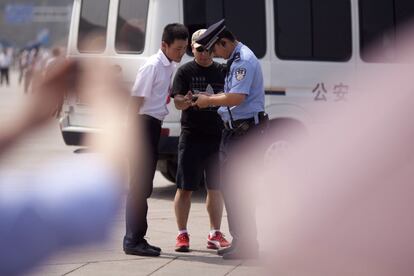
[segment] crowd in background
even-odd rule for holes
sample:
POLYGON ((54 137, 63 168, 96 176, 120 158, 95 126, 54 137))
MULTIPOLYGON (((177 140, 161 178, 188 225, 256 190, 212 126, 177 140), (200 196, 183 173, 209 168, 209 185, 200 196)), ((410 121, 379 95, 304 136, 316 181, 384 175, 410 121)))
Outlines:
POLYGON ((0 48, 0 86, 4 85, 9 86, 10 84, 10 71, 15 68, 18 72, 18 83, 23 86, 24 93, 30 93, 37 77, 42 77, 54 66, 60 61, 63 60, 65 50, 60 47, 55 47, 52 49, 38 46, 40 47, 26 48, 19 50, 12 48, 0 48))

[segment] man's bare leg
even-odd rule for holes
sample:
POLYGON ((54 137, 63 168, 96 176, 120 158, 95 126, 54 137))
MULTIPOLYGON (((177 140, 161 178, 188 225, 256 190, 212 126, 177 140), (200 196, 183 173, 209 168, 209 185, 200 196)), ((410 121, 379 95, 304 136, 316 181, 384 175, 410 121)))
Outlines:
POLYGON ((191 206, 191 201, 192 191, 180 189, 177 189, 174 201, 175 212, 178 229, 179 231, 186 230, 187 228, 187 224, 190 210, 191 206))
POLYGON ((223 201, 221 193, 219 190, 207 190, 207 192, 206 207, 209 215, 210 221, 210 229, 213 230, 220 230, 222 217, 223 209, 223 201))

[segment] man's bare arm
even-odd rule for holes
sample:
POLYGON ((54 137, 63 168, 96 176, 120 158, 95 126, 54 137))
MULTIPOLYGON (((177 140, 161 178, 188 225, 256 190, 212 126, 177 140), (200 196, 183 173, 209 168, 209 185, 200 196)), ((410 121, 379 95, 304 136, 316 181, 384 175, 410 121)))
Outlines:
POLYGON ((199 95, 197 100, 195 103, 198 107, 203 108, 205 108, 209 106, 235 106, 239 105, 245 100, 246 96, 245 94, 239 93, 221 93, 209 96, 203 95, 199 95))

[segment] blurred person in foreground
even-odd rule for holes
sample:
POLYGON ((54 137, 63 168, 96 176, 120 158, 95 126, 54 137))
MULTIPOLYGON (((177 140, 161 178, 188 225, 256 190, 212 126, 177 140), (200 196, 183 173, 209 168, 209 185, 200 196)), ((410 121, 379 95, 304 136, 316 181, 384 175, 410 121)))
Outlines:
MULTIPOLYGON (((195 104, 200 108, 205 108, 209 106, 220 106, 218 111, 224 123, 225 128, 222 135, 220 150, 221 169, 227 174, 229 165, 236 161, 234 157, 236 151, 244 149, 236 146, 253 135, 257 138, 263 134, 267 124, 267 116, 264 111, 264 100, 265 96, 263 75, 259 61, 253 52, 245 45, 237 40, 235 36, 226 28, 224 19, 210 26, 206 32, 198 38, 197 43, 212 51, 215 56, 227 59, 227 74, 225 79, 224 92, 212 95, 199 95, 195 104)), ((229 248, 225 248, 218 251, 218 255, 223 255, 223 259, 243 259, 256 258, 258 254, 258 247, 254 200, 251 195, 239 193, 238 184, 222 178, 222 191, 227 212, 230 231, 233 238, 232 244, 229 248)))
POLYGON ((54 47, 51 52, 51 56, 46 59, 44 69, 46 75, 51 72, 65 60, 65 59, 62 53, 62 49, 58 47, 54 47))
POLYGON ((147 199, 151 196, 153 188, 153 180, 158 159, 158 146, 161 133, 162 121, 168 113, 167 103, 172 75, 176 67, 175 63, 179 63, 186 51, 188 42, 188 30, 183 24, 173 23, 164 27, 160 49, 156 54, 152 55, 138 71, 134 85, 131 92, 131 98, 129 108, 129 125, 133 128, 138 122, 143 127, 140 137, 136 142, 146 149, 145 158, 133 156, 130 160, 130 188, 128 194, 126 210, 126 231, 123 242, 123 249, 126 254, 155 257, 160 255, 161 249, 156 246, 150 245, 145 238, 148 226, 147 221, 148 204, 147 199))
MULTIPOLYGON (((46 77, 55 71, 55 69, 59 67, 64 61, 65 63, 65 58, 62 53, 62 49, 58 47, 53 47, 51 56, 47 59, 45 63, 45 67, 43 71, 43 74, 41 74, 37 77, 46 77)), ((56 118, 59 118, 63 105, 59 104, 56 109, 56 113, 55 114, 56 118)), ((64 101, 64 97, 65 97, 64 93, 60 93, 61 97, 62 97, 59 103, 61 103, 64 101)))
POLYGON ((181 121, 181 132, 178 151, 177 189, 174 202, 177 224, 179 232, 176 241, 176 252, 189 252, 190 240, 187 228, 187 224, 191 203, 192 192, 197 190, 201 183, 205 183, 207 190, 206 205, 210 221, 210 232, 207 238, 207 249, 219 249, 230 245, 220 230, 223 210, 223 201, 217 176, 219 164, 218 154, 223 126, 221 119, 217 113, 218 107, 209 107, 201 109, 192 105, 192 97, 202 93, 212 94, 222 92, 224 84, 225 69, 223 65, 213 61, 212 54, 203 47, 195 42, 206 30, 202 29, 193 33, 191 41, 191 48, 195 59, 185 64, 178 69, 173 82, 172 94, 176 108, 182 110, 181 121))
MULTIPOLYGON (((250 190, 253 175, 263 176, 263 182, 256 182, 255 190, 260 200, 258 219, 267 257, 266 264, 271 271, 268 275, 319 276, 414 276, 413 254, 414 250, 414 222, 413 218, 414 200, 414 128, 411 121, 414 115, 414 99, 412 75, 414 68, 414 25, 409 30, 398 29, 400 36, 396 41, 395 64, 386 71, 378 70, 377 65, 358 72, 358 79, 351 88, 352 97, 345 104, 336 104, 313 110, 315 122, 324 123, 309 125, 309 135, 297 139, 294 147, 280 156, 269 156, 266 166, 259 167, 255 165, 263 158, 254 153, 258 143, 247 145, 234 166, 239 173, 233 173, 233 180, 240 184, 240 189, 250 190), (394 92, 390 98, 390 91, 394 92)), ((382 40, 378 40, 378 50, 374 49, 369 54, 376 57, 389 56, 388 49, 382 48, 382 40)), ((279 133, 268 134, 269 141, 279 133)))
POLYGON ((87 143, 96 150, 98 154, 78 156, 62 160, 55 160, 44 166, 43 170, 23 174, 19 176, 9 176, 3 171, 0 181, 0 275, 19 275, 25 273, 50 255, 68 247, 102 241, 107 237, 110 224, 119 207, 124 175, 123 171, 125 154, 130 151, 130 137, 122 123, 128 98, 127 93, 119 89, 116 82, 108 72, 112 72, 101 64, 85 64, 81 74, 76 63, 66 61, 38 83, 33 94, 29 95, 25 108, 18 112, 15 120, 4 126, 0 135, 0 157, 24 137, 52 120, 56 106, 62 98, 59 94, 72 88, 89 98, 96 122, 102 129, 102 135, 87 137, 87 143))

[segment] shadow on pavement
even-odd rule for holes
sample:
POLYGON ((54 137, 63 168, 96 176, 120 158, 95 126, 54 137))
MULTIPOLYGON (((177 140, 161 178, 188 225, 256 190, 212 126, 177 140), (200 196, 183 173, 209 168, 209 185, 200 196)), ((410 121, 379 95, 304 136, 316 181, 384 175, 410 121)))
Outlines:
POLYGON ((72 152, 76 154, 87 153, 94 153, 94 151, 88 148, 79 148, 77 149, 76 149, 72 152))
MULTIPOLYGON (((160 258, 165 258, 190 262, 197 262, 217 265, 232 266, 237 267, 241 265, 245 267, 257 268, 264 267, 264 260, 259 258, 260 259, 238 260, 224 260, 213 252, 205 252, 211 254, 205 255, 196 255, 198 256, 190 255, 186 255, 189 253, 162 253, 160 258)), ((199 252, 198 250, 194 250, 195 252, 199 252)))
POLYGON ((213 254, 201 256, 188 255, 184 254, 174 253, 162 253, 160 257, 161 258, 168 258, 168 259, 172 258, 178 260, 192 262, 198 262, 217 265, 223 265, 227 266, 232 265, 241 265, 242 263, 241 261, 237 260, 227 261, 229 260, 223 260, 220 256, 213 254))
MULTIPOLYGON (((169 182, 168 181, 169 185, 164 185, 160 187, 155 187, 153 188, 153 192, 151 196, 151 198, 158 199, 169 200, 173 201, 176 191, 176 186, 173 182, 169 182)), ((192 198, 192 202, 197 203, 203 203, 205 202, 206 194, 206 190, 202 183, 198 190, 193 192, 192 198)), ((91 149, 83 147, 74 150, 73 152, 76 154, 94 153, 95 152, 91 149)), ((154 181, 155 183, 155 178, 154 181)))

